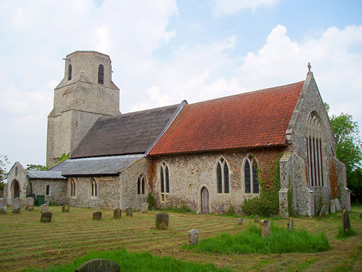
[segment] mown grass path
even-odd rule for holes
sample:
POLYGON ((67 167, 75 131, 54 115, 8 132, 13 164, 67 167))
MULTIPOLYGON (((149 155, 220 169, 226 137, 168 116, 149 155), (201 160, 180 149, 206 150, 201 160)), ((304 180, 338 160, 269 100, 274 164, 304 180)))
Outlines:
MULTIPOLYGON (((112 210, 101 210, 104 218, 100 221, 92 221, 92 209, 71 207, 71 213, 61 213, 61 207, 51 206, 50 210, 53 214, 52 223, 40 223, 40 212, 37 206, 33 212, 23 211, 19 214, 12 214, 0 215, 0 271, 17 271, 29 267, 42 268, 70 262, 75 258, 81 256, 90 251, 118 249, 124 247, 129 251, 149 252, 154 255, 169 256, 182 260, 209 263, 213 263, 219 267, 227 266, 237 271, 362 271, 362 256, 362 221, 359 217, 360 208, 351 213, 351 224, 357 235, 347 239, 336 239, 338 228, 341 224, 341 214, 331 215, 325 218, 298 218, 294 220, 296 228, 303 228, 313 232, 325 231, 332 247, 328 252, 308 254, 273 254, 269 255, 253 254, 248 255, 199 253, 182 249, 182 245, 187 243, 189 230, 196 227, 200 232, 200 239, 210 237, 224 231, 231 233, 235 233, 247 227, 253 219, 245 218, 242 226, 236 226, 237 218, 222 216, 170 213, 170 226, 168 231, 159 231, 154 228, 156 211, 144 214, 136 212, 133 217, 127 217, 123 215, 121 219, 112 219, 112 210)), ((275 225, 286 227, 287 219, 272 220, 275 225)))

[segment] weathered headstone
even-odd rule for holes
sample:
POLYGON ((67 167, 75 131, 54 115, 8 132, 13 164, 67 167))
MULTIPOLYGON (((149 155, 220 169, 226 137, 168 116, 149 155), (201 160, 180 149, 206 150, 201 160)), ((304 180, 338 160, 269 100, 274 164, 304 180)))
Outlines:
POLYGON ((70 209, 69 205, 63 205, 62 208, 62 212, 68 212, 69 214, 70 209))
POLYGON ((41 220, 39 221, 44 222, 51 222, 52 217, 52 213, 50 212, 45 212, 41 214, 41 220))
POLYGON ((335 199, 331 199, 330 204, 330 213, 335 213, 336 212, 335 199))
POLYGON ((345 208, 342 214, 342 228, 345 233, 346 233, 350 230, 351 226, 350 223, 349 214, 347 210, 345 208))
POLYGON ((40 212, 43 213, 48 212, 49 207, 48 204, 42 204, 40 207, 40 212))
POLYGON ((31 209, 30 208, 31 211, 34 206, 34 199, 31 197, 27 197, 25 201, 25 209, 28 210, 29 210, 30 207, 31 209))
POLYGON ((155 225, 157 229, 162 230, 166 230, 168 229, 169 221, 169 217, 168 213, 158 213, 156 216, 156 221, 155 225))
POLYGON ((259 221, 259 217, 257 214, 254 218, 254 223, 258 223, 259 221))
POLYGON ((271 231, 270 222, 269 220, 261 220, 260 222, 261 232, 261 236, 263 237, 267 237, 271 235, 271 231))
POLYGON ((97 211, 99 212, 94 212, 93 215, 93 220, 101 220, 102 218, 102 212, 101 212, 97 211))
POLYGON ((7 208, 7 203, 5 198, 0 198, 0 214, 6 214, 7 208))
POLYGON ((133 216, 133 209, 130 207, 126 209, 126 216, 133 216))
POLYGON ((189 231, 189 244, 192 245, 198 244, 199 238, 199 231, 195 229, 193 229, 189 231))
POLYGON ((319 216, 324 216, 328 214, 328 205, 323 205, 321 210, 319 216))
POLYGON ((142 203, 142 210, 141 208, 142 213, 147 213, 148 212, 149 204, 150 203, 144 202, 146 203, 142 203))
POLYGON ((288 224, 288 229, 289 231, 293 231, 294 226, 294 222, 293 218, 290 218, 288 224))
POLYGON ((75 272, 120 272, 121 270, 120 265, 110 260, 104 259, 93 259, 83 264, 76 269, 75 272))
POLYGON ((14 213, 20 213, 22 206, 22 199, 20 198, 15 198, 13 202, 12 211, 14 213))
POLYGON ((116 208, 113 212, 113 217, 114 219, 118 219, 122 217, 121 216, 122 212, 120 208, 116 208))
POLYGON ((335 204, 336 210, 337 212, 341 212, 342 211, 340 203, 338 198, 335 198, 335 204))
POLYGON ((237 225, 242 225, 243 221, 243 218, 238 218, 237 225))

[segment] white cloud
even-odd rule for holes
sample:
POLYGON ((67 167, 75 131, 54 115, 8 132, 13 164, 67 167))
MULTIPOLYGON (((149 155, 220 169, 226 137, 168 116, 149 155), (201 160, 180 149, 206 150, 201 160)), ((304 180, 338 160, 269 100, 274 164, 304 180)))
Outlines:
POLYGON ((238 13, 240 10, 245 9, 251 9, 254 13, 257 8, 262 7, 270 7, 276 4, 280 0, 214 0, 213 7, 213 11, 216 16, 230 15, 238 13))

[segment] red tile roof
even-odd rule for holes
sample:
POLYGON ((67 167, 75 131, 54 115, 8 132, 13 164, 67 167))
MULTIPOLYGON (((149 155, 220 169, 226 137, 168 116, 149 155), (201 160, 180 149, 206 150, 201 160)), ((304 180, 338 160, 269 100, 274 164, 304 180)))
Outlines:
POLYGON ((282 145, 286 145, 285 133, 304 83, 303 81, 291 84, 222 98, 188 105, 185 106, 165 133, 153 148, 149 154, 154 155, 199 152, 255 147, 282 145))

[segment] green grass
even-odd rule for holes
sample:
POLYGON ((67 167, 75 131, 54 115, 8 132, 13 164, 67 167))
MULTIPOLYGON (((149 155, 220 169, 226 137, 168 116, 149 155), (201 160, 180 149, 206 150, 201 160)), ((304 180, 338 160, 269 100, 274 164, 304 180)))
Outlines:
POLYGON ((76 268, 87 261, 99 258, 107 259, 119 264, 122 272, 129 271, 136 271, 140 272, 147 271, 176 271, 174 272, 181 271, 201 271, 212 271, 228 272, 232 271, 226 268, 221 269, 217 268, 212 264, 201 264, 197 263, 180 261, 170 257, 155 257, 148 253, 133 253, 127 252, 124 248, 119 250, 91 252, 84 256, 76 259, 71 264, 65 265, 59 265, 43 270, 35 270, 31 268, 22 271, 30 271, 59 272, 75 271, 76 268))
POLYGON ((338 233, 336 237, 336 238, 343 239, 351 237, 356 235, 357 233, 351 228, 349 228, 347 232, 343 231, 342 227, 338 227, 338 233))
POLYGON ((224 253, 230 253, 249 254, 254 253, 269 254, 273 253, 308 252, 319 252, 326 251, 330 249, 329 241, 324 233, 320 233, 313 235, 304 230, 296 230, 292 232, 272 225, 272 234, 268 237, 262 239, 260 229, 252 224, 244 231, 240 232, 236 235, 232 235, 228 233, 223 233, 211 238, 201 240, 199 244, 194 246, 185 246, 185 248, 192 249, 203 252, 224 253))

